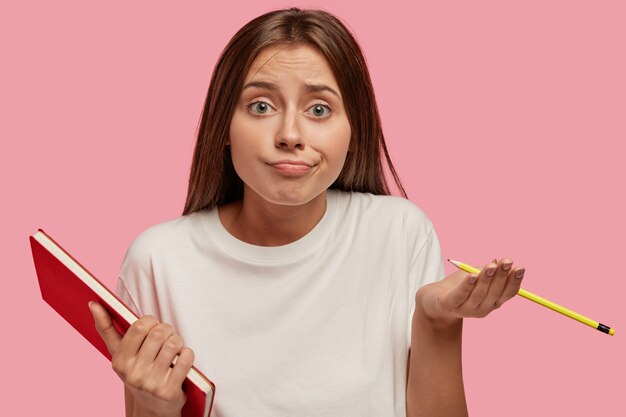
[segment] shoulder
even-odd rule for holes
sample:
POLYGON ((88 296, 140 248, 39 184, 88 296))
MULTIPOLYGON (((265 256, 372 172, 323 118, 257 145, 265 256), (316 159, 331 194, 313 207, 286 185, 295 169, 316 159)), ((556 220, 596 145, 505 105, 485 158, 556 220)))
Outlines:
POLYGON ((146 228, 135 237, 130 244, 127 251, 126 258, 146 261, 160 253, 169 253, 178 248, 184 247, 186 243, 193 239, 192 234, 195 230, 197 234, 199 227, 202 223, 207 213, 206 211, 202 211, 182 216, 156 224, 146 228))
POLYGON ((370 193, 334 191, 340 206, 348 215, 361 217, 366 221, 373 221, 377 223, 396 224, 409 230, 419 230, 429 232, 433 227, 432 222, 423 210, 411 201, 403 197, 387 195, 375 195, 370 193))

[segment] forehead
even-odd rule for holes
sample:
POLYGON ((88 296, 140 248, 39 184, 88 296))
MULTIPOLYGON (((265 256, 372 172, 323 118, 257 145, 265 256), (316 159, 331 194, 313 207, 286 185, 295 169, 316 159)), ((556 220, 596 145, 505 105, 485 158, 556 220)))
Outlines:
POLYGON ((331 68, 328 62, 322 53, 314 46, 307 44, 297 44, 295 45, 276 45, 268 47, 262 50, 253 62, 245 78, 244 83, 264 77, 269 77, 275 82, 280 83, 282 77, 295 77, 300 78, 306 81, 317 82, 323 81, 328 84, 337 87, 336 81, 331 68))

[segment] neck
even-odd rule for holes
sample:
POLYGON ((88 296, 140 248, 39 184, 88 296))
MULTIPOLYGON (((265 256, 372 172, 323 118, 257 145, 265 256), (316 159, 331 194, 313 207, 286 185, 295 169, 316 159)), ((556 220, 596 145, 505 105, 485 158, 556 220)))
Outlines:
POLYGON ((282 246, 293 242, 303 237, 313 229, 324 215, 326 208, 326 191, 304 204, 300 205, 280 205, 274 204, 251 192, 244 191, 243 199, 229 204, 220 208, 219 213, 220 219, 225 228, 235 237, 247 243, 260 246, 282 246))

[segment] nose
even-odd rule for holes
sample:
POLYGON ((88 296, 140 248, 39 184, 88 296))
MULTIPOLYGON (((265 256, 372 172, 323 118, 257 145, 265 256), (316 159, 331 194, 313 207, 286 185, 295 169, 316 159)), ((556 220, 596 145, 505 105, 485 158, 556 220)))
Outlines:
POLYGON ((304 149, 305 143, 302 137, 300 129, 298 125, 298 119, 297 110, 291 109, 285 112, 281 122, 280 128, 276 135, 275 142, 275 147, 291 150, 295 148, 304 149))

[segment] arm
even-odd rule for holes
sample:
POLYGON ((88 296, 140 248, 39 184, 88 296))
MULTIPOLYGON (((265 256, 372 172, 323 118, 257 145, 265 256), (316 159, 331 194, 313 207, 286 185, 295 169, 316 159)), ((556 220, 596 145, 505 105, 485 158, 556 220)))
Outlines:
POLYGON ((130 388, 125 386, 124 390, 125 398, 125 416, 128 417, 181 417, 181 412, 176 412, 169 414, 164 414, 156 413, 145 408, 135 402, 133 395, 130 388))
POLYGON ((125 408, 125 416, 128 417, 133 417, 134 401, 132 394, 129 389, 128 387, 124 386, 125 408))
POLYGON ((462 318, 455 319, 444 324, 436 323, 417 310, 413 318, 411 344, 408 366, 409 370, 407 392, 407 417, 468 416, 463 383, 461 360, 462 318))
POLYGON ((484 317, 517 294, 524 274, 524 268, 512 268, 512 261, 506 258, 499 261, 495 260, 483 268, 478 276, 460 271, 454 273, 437 282, 426 285, 419 289, 416 295, 416 306, 412 324, 411 347, 408 360, 407 403, 407 417, 455 417, 468 415, 463 384, 461 360, 462 323, 465 317, 484 317))

